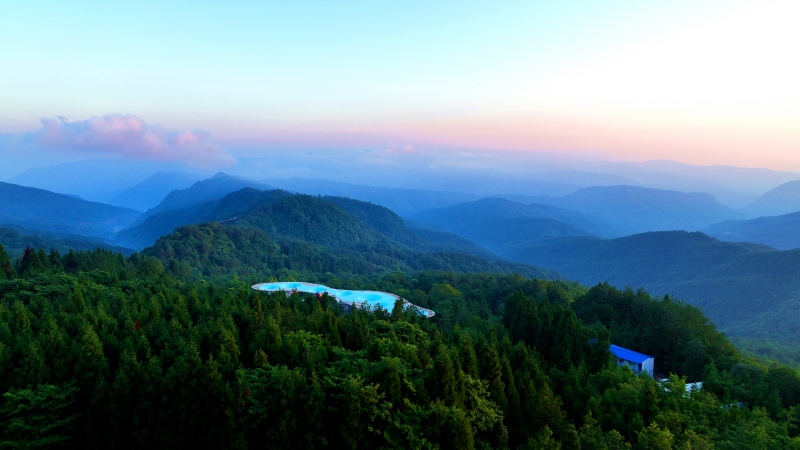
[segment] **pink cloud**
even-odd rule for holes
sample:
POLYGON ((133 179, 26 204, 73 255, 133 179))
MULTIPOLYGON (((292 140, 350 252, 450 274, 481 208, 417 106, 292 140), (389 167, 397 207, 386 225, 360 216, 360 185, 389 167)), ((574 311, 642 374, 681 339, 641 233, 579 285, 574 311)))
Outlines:
POLYGON ((140 118, 131 114, 109 114, 104 116, 71 122, 62 117, 55 119, 44 118, 40 120, 42 128, 35 133, 35 137, 40 144, 49 148, 68 150, 79 150, 118 155, 124 158, 140 160, 173 161, 182 162, 190 166, 201 168, 210 168, 222 166, 231 166, 236 160, 221 147, 209 141, 210 133, 200 130, 171 130, 158 125, 148 124, 140 118))
POLYGON ((411 144, 399 145, 394 143, 390 143, 386 148, 382 149, 382 153, 388 155, 407 155, 414 154, 415 148, 411 144))

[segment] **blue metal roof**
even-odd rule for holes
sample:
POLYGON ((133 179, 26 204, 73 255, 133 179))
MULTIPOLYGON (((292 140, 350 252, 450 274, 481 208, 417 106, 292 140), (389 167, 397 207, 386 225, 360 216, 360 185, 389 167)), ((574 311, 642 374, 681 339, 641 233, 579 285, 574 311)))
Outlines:
POLYGON ((610 350, 613 354, 619 358, 639 364, 643 363, 646 359, 651 359, 652 357, 621 347, 612 344, 610 346, 610 350))

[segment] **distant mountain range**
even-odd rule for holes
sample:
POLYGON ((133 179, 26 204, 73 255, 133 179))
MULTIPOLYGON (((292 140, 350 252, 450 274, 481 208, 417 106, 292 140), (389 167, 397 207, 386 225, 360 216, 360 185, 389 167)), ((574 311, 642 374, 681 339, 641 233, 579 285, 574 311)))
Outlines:
POLYGON ((297 259, 297 267, 310 268, 319 272, 340 273, 344 272, 363 273, 433 269, 463 271, 490 271, 515 272, 529 276, 548 279, 561 278, 556 272, 524 264, 502 261, 471 243, 441 234, 416 233, 414 229, 406 228, 401 218, 386 208, 355 200, 332 197, 316 197, 277 190, 265 191, 245 188, 218 200, 156 214, 141 224, 120 234, 131 239, 156 236, 159 232, 183 221, 188 224, 203 221, 208 223, 180 227, 161 236, 145 253, 164 259, 177 258, 185 262, 190 254, 191 267, 213 267, 211 259, 228 258, 236 268, 243 261, 252 261, 240 269, 252 274, 253 268, 275 257, 297 259), (221 224, 215 221, 236 217, 221 224), (218 249, 224 241, 224 251, 218 249))
POLYGON ((723 241, 736 242, 750 242, 768 245, 775 248, 784 250, 800 248, 800 211, 794 213, 776 216, 760 217, 748 220, 727 221, 707 227, 702 231, 723 241))
POLYGON ((524 204, 503 199, 486 199, 418 213, 408 218, 422 225, 451 232, 463 237, 474 240, 502 254, 518 245, 529 241, 547 239, 554 237, 587 235, 602 237, 615 237, 649 231, 687 230, 695 231, 726 219, 738 217, 738 212, 721 205, 709 194, 676 192, 630 186, 586 187, 564 197, 536 197, 536 203, 524 204))
POLYGON ((140 213, 133 210, 84 200, 68 195, 60 194, 45 190, 0 182, 0 224, 10 224, 36 230, 113 239, 116 232, 132 222, 140 213))
POLYGON ((611 236, 617 234, 607 223, 593 216, 547 205, 535 204, 528 205, 499 198, 489 198, 422 212, 408 218, 418 225, 449 232, 474 241, 502 256, 518 246, 529 242, 557 237, 590 235, 597 236, 611 236))
POLYGON ((179 172, 184 171, 180 165, 162 162, 148 161, 135 161, 124 159, 114 159, 102 158, 90 160, 63 163, 48 167, 33 168, 9 179, 8 182, 29 187, 34 187, 60 193, 76 195, 91 201, 108 203, 128 189, 149 177, 159 172, 179 172))
MULTIPOLYGON (((502 199, 485 199, 422 212, 410 217, 417 224, 451 232, 479 243, 506 259, 554 269, 568 278, 589 286, 606 281, 618 287, 643 287, 655 295, 668 293, 704 309, 719 327, 727 332, 741 336, 787 342, 800 343, 800 332, 786 332, 800 316, 790 310, 800 306, 800 280, 796 267, 800 267, 800 250, 782 251, 760 244, 723 242, 700 232, 675 231, 649 232, 611 239, 606 238, 618 234, 617 228, 628 222, 628 231, 646 226, 698 227, 733 212, 729 209, 718 205, 711 196, 626 187, 585 189, 561 199, 558 204, 584 211, 577 212, 539 204, 526 205, 502 199)), ((800 214, 725 223, 706 228, 721 233, 736 229, 741 233, 736 240, 792 245, 797 241, 795 230, 800 229, 800 214), (761 228, 761 236, 754 232, 761 228)))
POLYGON ((600 172, 614 173, 631 180, 631 183, 618 183, 652 188, 685 192, 703 192, 713 194, 721 204, 733 208, 742 208, 756 200, 758 196, 782 183, 800 179, 800 173, 756 168, 749 168, 721 165, 704 166, 688 164, 667 160, 652 160, 643 162, 604 161, 574 162, 573 167, 600 172))
POLYGON ((800 180, 785 183, 765 193, 743 210, 748 217, 773 216, 781 215, 796 212, 800 212, 800 180))
MULTIPOLYGON (((465 193, 440 190, 387 188, 297 178, 266 183, 221 173, 192 184, 194 174, 159 174, 133 184, 115 197, 115 202, 144 205, 164 198, 144 213, 34 188, 0 182, 0 223, 26 227, 5 232, 0 239, 17 242, 35 242, 34 233, 55 247, 67 242, 81 249, 114 238, 119 246, 141 250, 156 244, 147 252, 195 258, 198 265, 215 266, 208 259, 230 257, 244 268, 249 260, 258 266, 258 253, 278 245, 283 258, 308 258, 307 267, 335 269, 336 264, 355 270, 379 271, 428 269, 517 271, 532 276, 555 278, 560 274, 588 285, 606 281, 620 287, 643 287, 656 294, 668 293, 703 308, 716 324, 731 335, 799 343, 800 331, 794 331, 800 299, 800 250, 775 250, 800 247, 800 212, 746 220, 751 214, 783 211, 796 207, 800 183, 792 180, 764 194, 749 207, 738 211, 722 205, 711 195, 622 185, 585 187, 557 197, 536 197, 520 192, 478 199, 494 182, 465 193), (225 251, 205 248, 209 241, 231 246, 225 251), (316 194, 311 196, 274 189, 274 183, 291 190, 316 194), (65 234, 91 237, 88 244, 65 234), (729 243, 695 231, 700 229, 729 243), (497 261, 499 256, 515 262, 497 261), (407 214, 405 221, 397 211, 407 214)), ((737 172, 738 176, 762 184, 761 172, 737 172)), ((618 177, 610 175, 603 180, 613 183, 618 177)), ((561 174, 569 181, 571 172, 561 174)))
POLYGON ((423 189, 408 189, 374 186, 366 186, 315 179, 299 178, 289 178, 287 179, 268 179, 263 181, 284 190, 311 195, 321 195, 345 197, 369 202, 386 207, 402 216, 413 214, 427 209, 438 208, 481 198, 478 194, 429 190, 423 189))
MULTIPOLYGON (((289 173, 322 183, 328 180, 351 185, 398 188, 472 194, 480 197, 518 195, 560 197, 584 187, 626 185, 685 192, 706 192, 714 195, 721 204, 734 208, 741 208, 753 202, 763 193, 783 183, 800 180, 799 173, 728 166, 700 166, 665 160, 640 162, 605 161, 594 158, 585 159, 540 153, 506 155, 502 158, 486 158, 479 155, 454 155, 450 152, 418 154, 402 163, 411 165, 370 164, 362 151, 338 153, 333 165, 330 151, 308 152, 301 155, 287 151, 272 153, 269 159, 240 159, 239 164, 229 169, 228 173, 257 180, 283 178, 289 173)), ((79 196, 92 201, 109 202, 129 188, 160 172, 186 172, 186 168, 178 164, 105 158, 65 163, 33 169, 4 181, 79 196)), ((355 196, 356 192, 326 192, 281 185, 281 188, 301 193, 355 196)), ((447 204, 425 205, 424 209, 447 206, 447 204)), ((358 197, 379 204, 374 199, 358 197)))
POLYGON ((177 227, 204 222, 228 222, 242 226, 251 226, 267 231, 273 238, 278 236, 311 241, 319 245, 333 245, 338 248, 369 248, 377 242, 376 233, 392 240, 396 244, 417 250, 457 252, 495 259, 489 252, 474 243, 446 233, 431 231, 419 231, 405 226, 403 219, 387 208, 361 201, 338 197, 315 197, 278 190, 262 191, 251 188, 245 188, 227 195, 221 199, 192 204, 183 208, 166 210, 152 215, 142 222, 120 232, 116 241, 125 246, 140 249, 153 244, 159 237, 169 234, 177 227), (343 235, 342 227, 348 231, 343 235))
POLYGON ((154 207, 148 210, 138 218, 135 223, 141 223, 148 218, 162 212, 179 209, 195 204, 220 199, 232 192, 245 188, 253 188, 259 190, 271 190, 275 187, 249 179, 231 175, 220 172, 209 178, 197 182, 185 189, 176 190, 171 192, 159 203, 154 207))
POLYGON ((480 152, 438 152, 416 153, 399 158, 372 153, 367 155, 357 151, 332 153, 319 150, 299 156, 292 152, 274 154, 268 159, 241 160, 236 172, 256 179, 284 177, 288 173, 297 176, 365 185, 470 193, 484 197, 514 195, 560 197, 585 187, 600 186, 627 185, 684 192, 703 192, 713 194, 720 203, 731 208, 739 209, 753 202, 763 193, 783 183, 800 179, 800 173, 719 165, 711 166, 694 165, 665 160, 640 162, 606 161, 586 155, 570 155, 566 159, 563 154, 532 152, 488 156, 480 152))
POLYGON ((202 179, 201 175, 189 172, 159 172, 149 177, 143 181, 121 192, 109 201, 109 203, 116 206, 120 206, 141 211, 145 211, 154 207, 164 200, 167 195, 176 190, 181 190, 189 187, 202 179))
POLYGON ((687 193, 676 191, 661 190, 631 186, 585 187, 574 193, 556 198, 542 197, 536 202, 591 215, 600 218, 612 226, 620 236, 650 231, 686 230, 695 231, 724 220, 740 218, 742 213, 719 204, 711 194, 701 193, 687 193))

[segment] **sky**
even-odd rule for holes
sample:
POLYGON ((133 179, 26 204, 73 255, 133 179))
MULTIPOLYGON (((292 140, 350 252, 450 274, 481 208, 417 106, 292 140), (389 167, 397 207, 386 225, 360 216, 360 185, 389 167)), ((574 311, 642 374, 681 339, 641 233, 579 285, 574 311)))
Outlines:
POLYGON ((613 160, 643 161, 665 158, 700 165, 722 164, 800 171, 800 59, 798 55, 800 3, 795 0, 591 1, 418 2, 362 1, 128 1, 4 1, 0 27, 0 177, 8 177, 28 167, 97 156, 184 163, 202 169, 224 168, 243 158, 269 158, 271 152, 367 149, 395 159, 416 153, 453 150, 524 154, 528 152, 599 155, 613 160))

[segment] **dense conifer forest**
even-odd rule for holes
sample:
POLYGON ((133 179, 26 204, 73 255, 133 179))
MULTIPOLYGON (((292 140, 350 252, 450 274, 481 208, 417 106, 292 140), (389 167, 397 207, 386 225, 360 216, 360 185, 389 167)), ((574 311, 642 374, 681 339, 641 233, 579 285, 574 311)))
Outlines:
POLYGON ((512 274, 424 271, 380 273, 349 271, 311 270, 303 255, 272 261, 280 275, 340 287, 389 291, 438 312, 432 321, 396 306, 392 311, 346 310, 326 296, 256 292, 249 287, 265 278, 221 270, 209 272, 187 270, 178 259, 135 254, 129 257, 104 250, 62 253, 31 249, 13 261, 0 246, 0 442, 6 447, 169 448, 416 448, 681 449, 800 448, 800 377, 787 367, 768 367, 742 357, 696 308, 668 298, 652 298, 645 291, 619 290, 604 283, 589 289, 563 281, 543 281, 512 274), (657 370, 670 376, 663 382, 616 365, 607 349, 611 342, 655 356, 657 370), (702 390, 686 392, 685 382, 704 381, 702 390))

